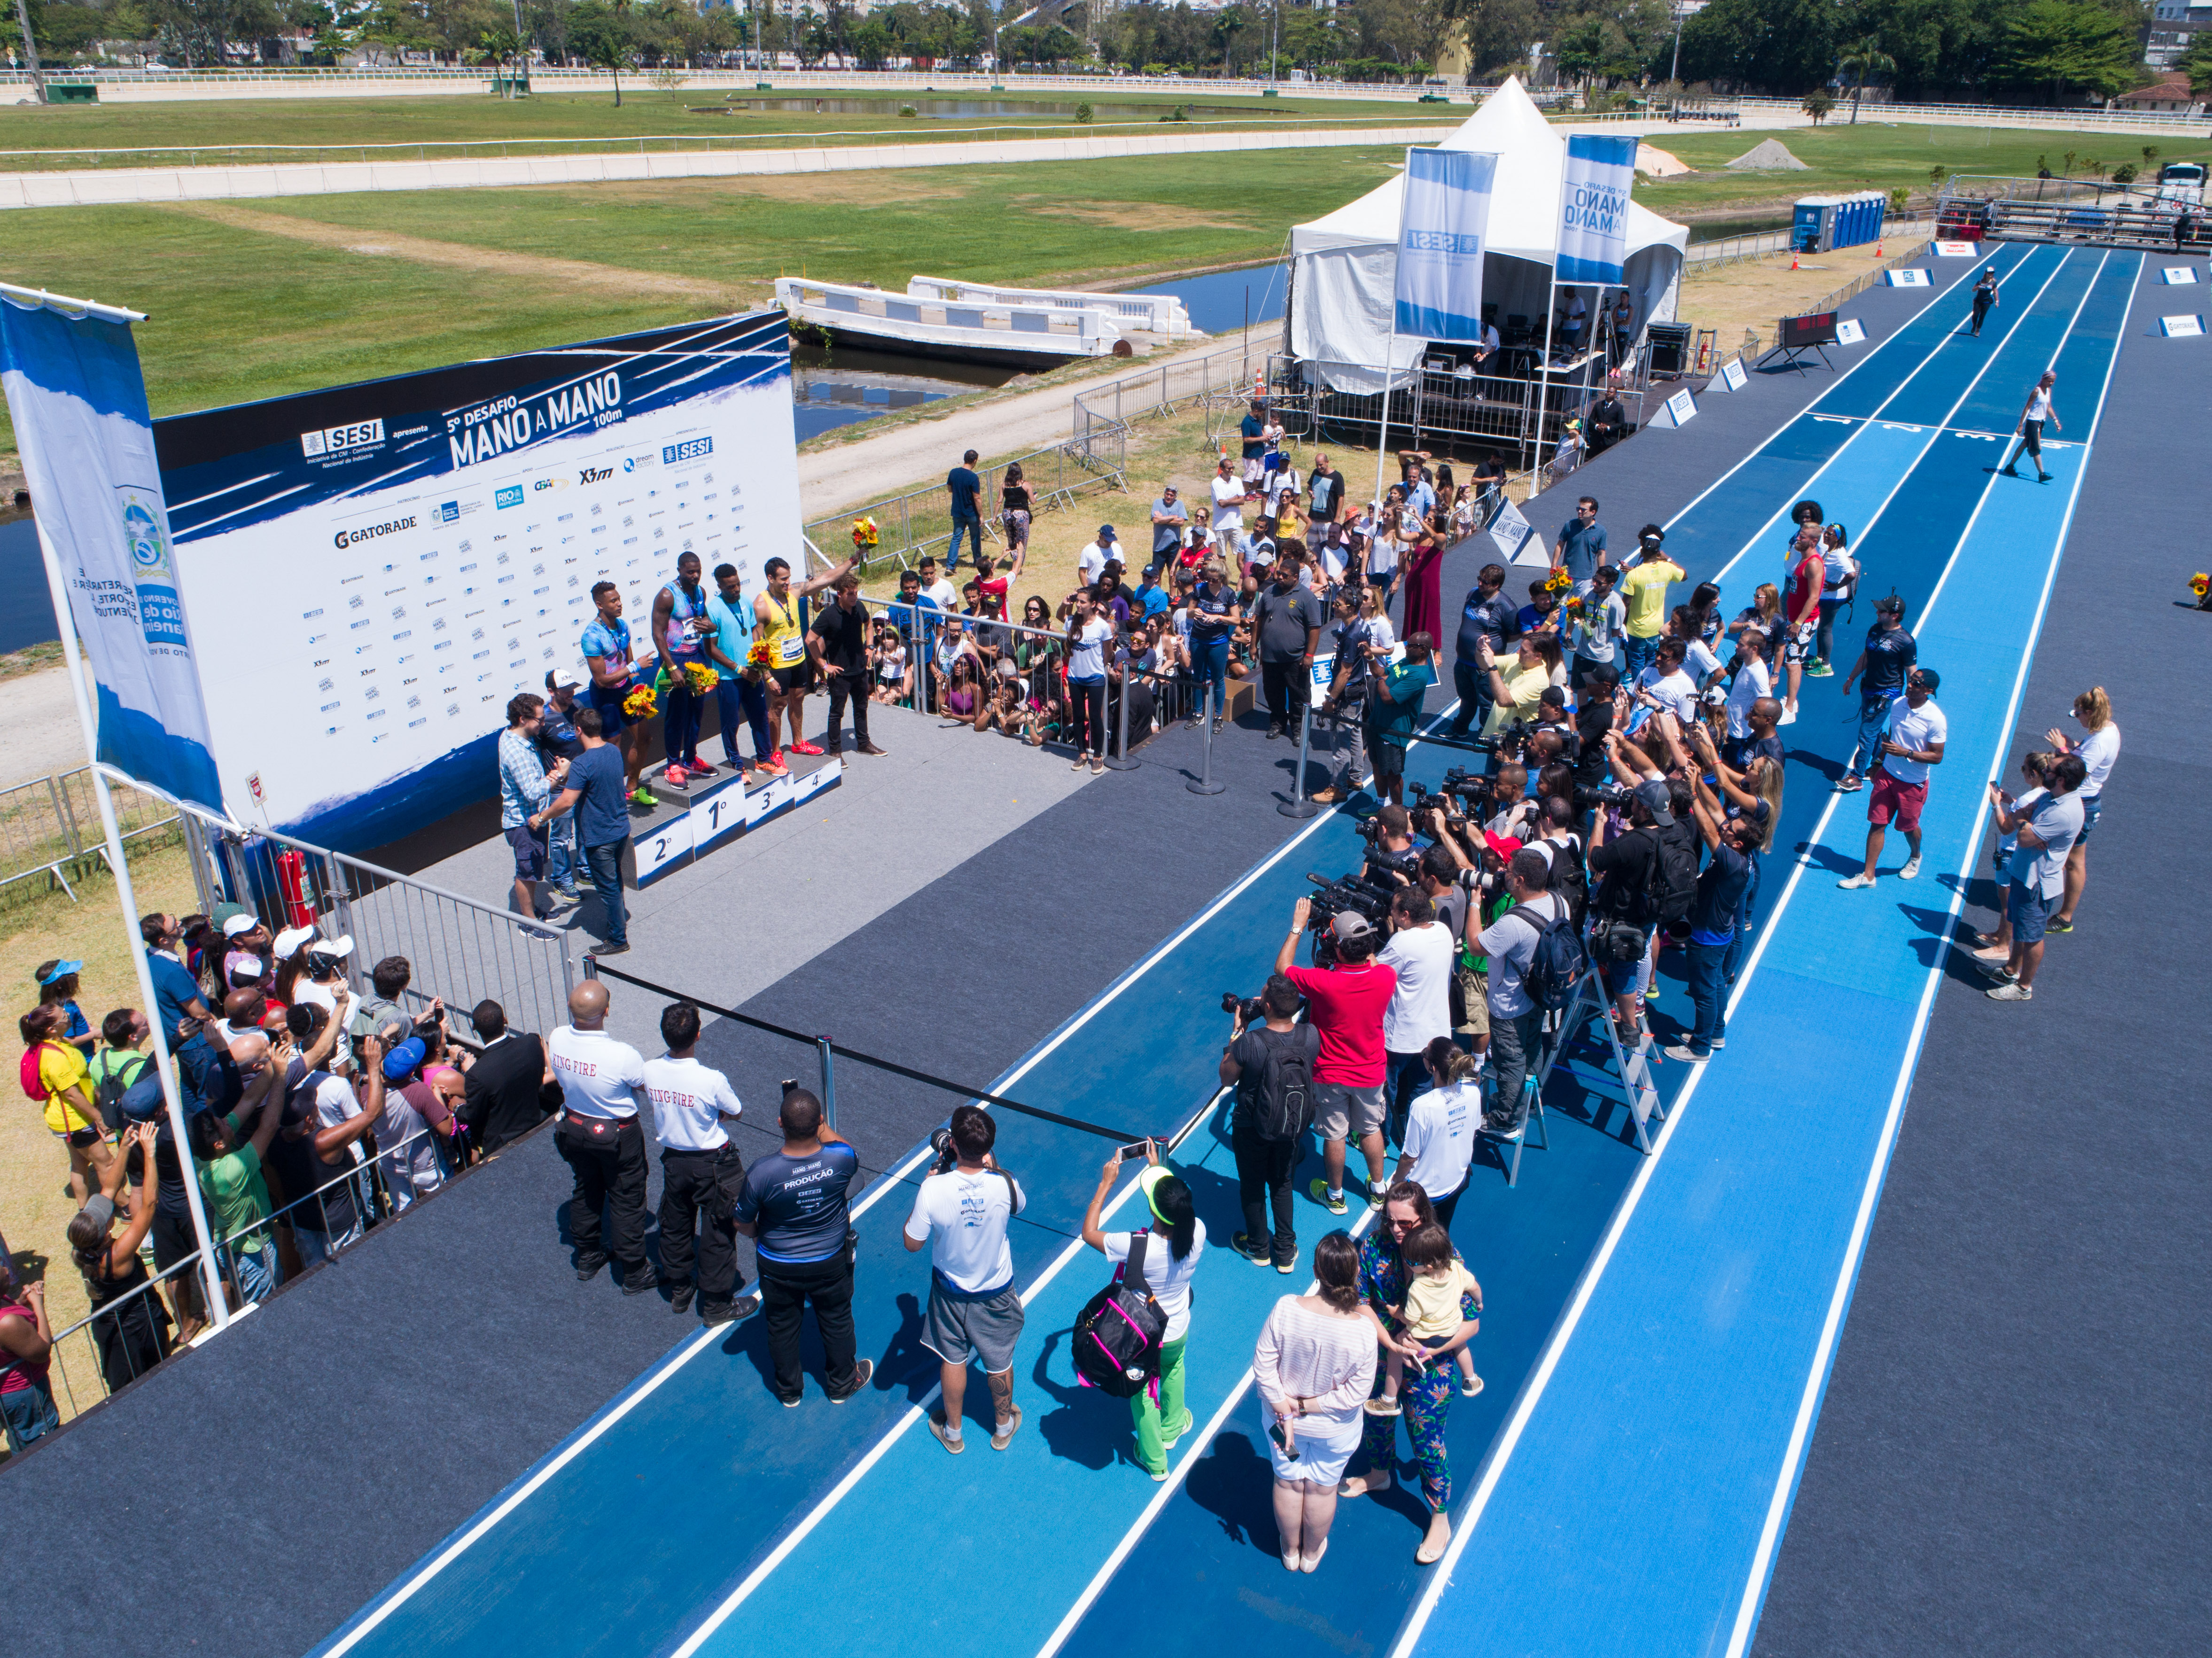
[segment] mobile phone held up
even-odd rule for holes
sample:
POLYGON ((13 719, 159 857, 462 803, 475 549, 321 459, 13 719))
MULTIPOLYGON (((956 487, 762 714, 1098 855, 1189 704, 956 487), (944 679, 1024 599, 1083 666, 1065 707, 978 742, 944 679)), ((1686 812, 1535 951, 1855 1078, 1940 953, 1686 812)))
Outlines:
POLYGON ((1136 1143, 1121 1145, 1118 1149, 1121 1162, 1146 1160, 1151 1142, 1141 1140, 1136 1143))

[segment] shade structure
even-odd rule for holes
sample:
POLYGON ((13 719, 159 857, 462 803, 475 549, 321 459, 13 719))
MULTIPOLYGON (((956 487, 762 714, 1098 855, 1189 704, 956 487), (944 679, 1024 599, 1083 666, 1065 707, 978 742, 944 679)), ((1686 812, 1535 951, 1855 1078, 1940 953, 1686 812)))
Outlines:
MULTIPOLYGON (((1393 368, 1418 363, 1429 342, 1401 337, 1390 346, 1396 253, 1404 183, 1402 174, 1321 219, 1294 228, 1288 348, 1339 391, 1381 390, 1386 354, 1393 368)), ((1500 319, 1522 314, 1541 326, 1557 247, 1559 194, 1566 143, 1511 77, 1440 147, 1494 153, 1499 160, 1489 222, 1483 293, 1500 319)), ((1625 271, 1638 328, 1674 317, 1687 230, 1631 202, 1625 271)), ((1613 295, 1586 288, 1584 298, 1593 316, 1613 295)))

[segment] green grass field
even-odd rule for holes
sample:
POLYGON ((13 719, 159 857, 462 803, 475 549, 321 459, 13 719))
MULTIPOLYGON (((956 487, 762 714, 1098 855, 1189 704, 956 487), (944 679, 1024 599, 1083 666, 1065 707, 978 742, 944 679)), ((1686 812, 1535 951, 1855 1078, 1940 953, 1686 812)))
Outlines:
MULTIPOLYGON (((798 95, 735 94, 736 112, 696 112, 725 106, 724 91, 682 88, 668 94, 640 80, 616 108, 611 93, 557 92, 514 101, 476 95, 84 106, 0 105, 0 151, 41 152, 268 145, 325 147, 438 143, 529 146, 541 141, 683 137, 761 142, 847 133, 826 143, 875 142, 883 134, 939 140, 1009 125, 1072 126, 1078 94, 903 94, 903 101, 981 101, 1020 105, 1018 112, 966 118, 901 118, 896 93, 860 99, 882 106, 882 113, 745 108, 747 100, 798 95)), ((1117 89, 1096 94, 1099 124, 1127 122, 1126 106, 1139 106, 1151 122, 1182 102, 1194 123, 1398 125, 1451 118, 1445 112, 1403 102, 1124 94, 1117 89)), ((36 155, 7 157, 0 169, 89 163, 36 155)), ((158 158, 136 157, 106 163, 140 165, 158 158)))
POLYGON ((2161 132, 2112 135, 2045 131, 1882 125, 1863 119, 1859 126, 1837 125, 1775 132, 1701 131, 1691 127, 1650 134, 1648 140, 1700 173, 1639 186, 1637 197, 1655 211, 1672 216, 1785 205, 1800 196, 1905 187, 1918 197, 1930 189, 1930 168, 1941 166, 1953 173, 2033 178, 2042 157, 2055 174, 2063 172, 2065 152, 2076 152, 2075 176, 2086 176, 2085 158, 2100 159, 2109 169, 2132 161, 2141 168, 2142 144, 2156 144, 2160 161, 2212 161, 2212 145, 2201 137, 2161 132), (1808 170, 1730 173, 1720 168, 1769 136, 1781 141, 1808 170))

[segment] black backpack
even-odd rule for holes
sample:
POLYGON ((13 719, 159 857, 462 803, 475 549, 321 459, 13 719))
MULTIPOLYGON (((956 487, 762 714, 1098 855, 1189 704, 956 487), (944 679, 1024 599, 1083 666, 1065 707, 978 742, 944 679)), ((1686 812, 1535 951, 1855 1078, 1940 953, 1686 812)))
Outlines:
POLYGON ((1578 835, 1569 844, 1549 842, 1550 870, 1547 890, 1560 896, 1565 902, 1569 914, 1578 928, 1588 910, 1589 892, 1584 863, 1584 853, 1578 835))
POLYGON ((111 1134, 120 1133, 126 1125, 122 1102, 133 1086, 147 1074, 147 1067, 151 1062, 148 1055, 132 1055, 137 1060, 136 1067, 130 1067, 128 1060, 111 1062, 94 1086, 94 1105, 111 1134))
POLYGON ((1269 1055, 1249 1096, 1250 1121, 1260 1139, 1279 1142, 1299 1139, 1312 1125, 1316 1111, 1312 1071, 1318 1050, 1318 1031, 1310 1024, 1303 1024, 1286 1035, 1261 1028, 1258 1033, 1269 1055))
POLYGON ((1672 831, 1654 829, 1657 848, 1652 868, 1650 885, 1647 896, 1647 917, 1663 927, 1686 920, 1695 900, 1698 875, 1698 859, 1694 842, 1679 823, 1672 831))
POLYGON ((1513 912, 1538 932, 1530 963, 1522 975, 1524 989, 1538 1007, 1551 1012, 1567 1006, 1589 969, 1578 931, 1571 916, 1565 914, 1540 924, 1523 908, 1513 912))
POLYGON ((1140 1230, 1133 1236, 1127 1263, 1116 1269, 1114 1279, 1091 1299, 1077 1319, 1073 1333, 1073 1362, 1080 1386, 1094 1388, 1116 1398, 1130 1398, 1157 1385, 1167 1315, 1150 1291, 1142 1267, 1150 1233, 1140 1230))

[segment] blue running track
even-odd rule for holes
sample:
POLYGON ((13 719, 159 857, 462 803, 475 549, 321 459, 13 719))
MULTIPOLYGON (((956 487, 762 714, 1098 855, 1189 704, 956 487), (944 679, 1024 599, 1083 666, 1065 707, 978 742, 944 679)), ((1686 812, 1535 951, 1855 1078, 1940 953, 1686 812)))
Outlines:
MULTIPOLYGON (((1550 1091, 1551 1149, 1528 1151, 1517 1188, 1480 1162, 1454 1230, 1488 1298, 1475 1358, 1488 1387, 1451 1414, 1455 1544, 1441 1569, 1414 1564, 1424 1516, 1406 1481, 1389 1498, 1344 1503, 1321 1571, 1286 1575, 1277 1557, 1249 1353, 1274 1299, 1305 1283, 1247 1265, 1227 1245, 1241 1222, 1214 1067, 1225 1030, 1219 992, 1257 989, 1310 870, 1336 873, 1359 855, 1352 821, 1326 814, 1218 898, 995 1085, 1078 1117, 1184 1137, 1176 1155, 1213 1242, 1197 1285, 1188 1382, 1197 1424, 1157 1485, 1133 1463, 1126 1406, 1076 1389, 1063 1333, 1106 1272, 1072 1236, 1106 1147, 1056 1126, 1002 1114, 998 1153, 1032 1199, 1014 1245, 1030 1313, 1016 1376, 1027 1420, 1008 1451, 949 1456, 921 1424, 935 1395, 936 1362, 918 1343, 928 1260, 899 1246, 912 1186, 884 1180, 862 1194, 858 1321, 878 1382, 849 1403, 781 1410, 767 1391, 759 1321, 690 1336, 544 1461, 329 1638, 323 1655, 744 1654, 795 1617, 817 1658, 929 1649, 969 1658, 1110 1654, 1172 1629, 1180 1650, 1239 1650, 1261 1631, 1272 1658, 1395 1653, 1741 1653, 1749 1642, 1910 1079, 1990 776, 2013 713, 2142 260, 2138 254, 2014 246, 1999 252, 2007 302, 1979 341, 1966 336, 1963 284, 1939 296, 1676 518, 1668 543, 1693 578, 1725 574, 1732 612, 1758 580, 1780 580, 1789 506, 1808 493, 1851 529, 1871 592, 1902 593, 1925 662, 1942 670, 1950 741, 1925 813, 1926 872, 1854 893, 1834 884, 1859 859, 1865 796, 1831 793, 1856 708, 1836 678, 1806 682, 1756 948, 1736 987, 1727 1051, 1709 1068, 1664 1067, 1671 1111, 1649 1157, 1620 1115, 1561 1072, 1550 1091), (2069 440, 2045 446, 2050 484, 1993 477, 2028 385, 2052 365, 2069 440)), ((1337 1221, 1301 1198, 1300 1246, 1364 1213, 1337 1221)), ((1433 780, 1455 756, 1416 747, 1410 770, 1433 780)), ((1858 635, 1839 620, 1836 654, 1847 665, 1858 635)), ((1137 1224, 1125 1186, 1109 1226, 1137 1224)))

